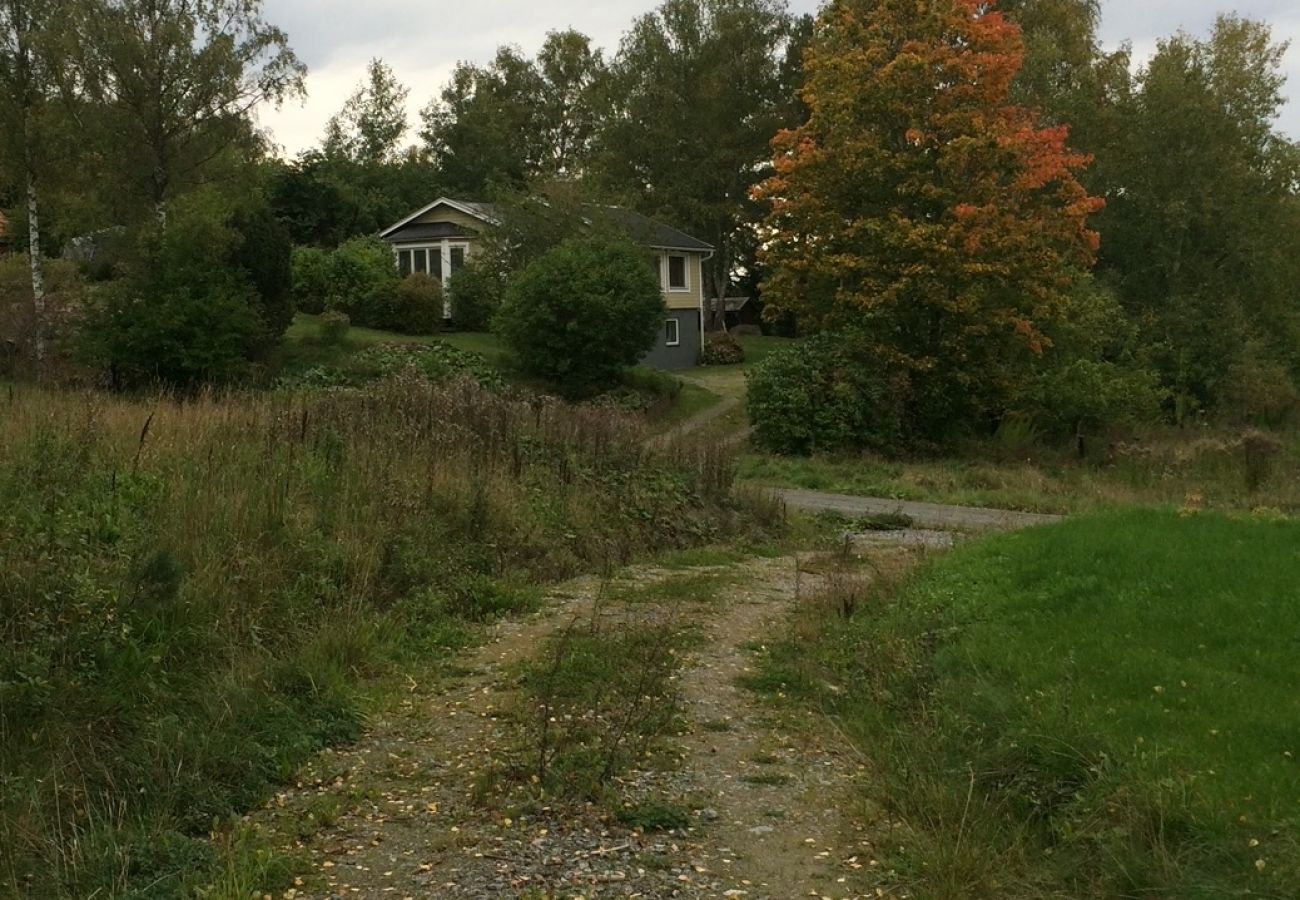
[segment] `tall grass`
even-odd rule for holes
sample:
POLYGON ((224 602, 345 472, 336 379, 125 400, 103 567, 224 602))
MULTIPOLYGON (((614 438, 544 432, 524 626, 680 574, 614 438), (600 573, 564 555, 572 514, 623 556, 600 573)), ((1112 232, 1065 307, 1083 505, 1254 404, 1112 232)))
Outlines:
POLYGON ((732 463, 716 449, 686 443, 650 450, 642 427, 608 410, 573 408, 547 399, 506 398, 465 382, 437 386, 400 376, 364 390, 311 395, 130 399, 15 389, 0 397, 0 896, 175 896, 199 887, 217 865, 211 843, 196 839, 256 802, 313 750, 356 735, 361 720, 357 684, 398 660, 430 660, 463 642, 474 622, 534 604, 540 584, 585 570, 604 569, 659 550, 704 543, 750 520, 731 494, 732 463))

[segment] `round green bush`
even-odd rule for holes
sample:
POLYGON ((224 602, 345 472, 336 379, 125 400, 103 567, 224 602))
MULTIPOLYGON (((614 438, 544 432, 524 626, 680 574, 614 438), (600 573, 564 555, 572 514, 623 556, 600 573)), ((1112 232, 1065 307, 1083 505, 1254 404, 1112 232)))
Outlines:
POLYGON ((902 386, 884 374, 879 365, 856 349, 851 339, 829 334, 812 337, 770 354, 749 373, 748 412, 755 429, 754 440, 760 447, 777 453, 795 455, 846 450, 889 449, 898 446, 902 436, 902 386))
POLYGON ((393 295, 394 304, 387 312, 386 329, 407 334, 430 334, 440 330, 444 321, 444 294, 441 282, 428 274, 416 272, 411 274, 396 285, 393 295))
POLYGON ((658 281, 642 250, 627 241, 597 238, 566 241, 527 266, 508 286, 495 325, 524 373, 549 382, 570 395, 589 394, 618 385, 625 370, 636 362, 653 346, 666 311, 658 281))

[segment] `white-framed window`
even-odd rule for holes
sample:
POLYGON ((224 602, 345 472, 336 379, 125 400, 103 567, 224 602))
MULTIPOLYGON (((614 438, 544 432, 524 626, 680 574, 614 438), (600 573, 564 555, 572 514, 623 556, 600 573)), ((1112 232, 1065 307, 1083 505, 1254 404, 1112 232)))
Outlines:
MULTIPOLYGON (((394 248, 399 275, 404 278, 415 272, 426 273, 443 282, 445 288, 449 288, 453 275, 464 266, 469 250, 468 242, 444 240, 437 243, 422 246, 400 245, 394 248)), ((451 318, 450 292, 444 294, 444 318, 451 318)))
POLYGON ((689 277, 689 260, 685 254, 669 253, 664 256, 662 286, 663 290, 670 292, 685 292, 690 290, 689 277))
POLYGON ((674 318, 665 319, 665 333, 666 345, 671 347, 680 346, 680 328, 679 321, 674 318))

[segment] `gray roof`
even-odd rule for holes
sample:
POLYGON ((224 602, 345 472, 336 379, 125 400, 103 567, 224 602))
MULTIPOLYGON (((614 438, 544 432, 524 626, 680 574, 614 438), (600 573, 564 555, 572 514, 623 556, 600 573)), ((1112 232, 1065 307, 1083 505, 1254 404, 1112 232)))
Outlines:
POLYGON ((714 247, 677 229, 651 219, 633 210, 614 206, 603 206, 598 209, 615 227, 624 232, 633 240, 643 245, 657 249, 671 249, 701 252, 710 252, 714 247))
MULTIPOLYGON (((621 207, 591 205, 592 217, 605 219, 612 227, 624 233, 632 240, 646 247, 664 250, 680 250, 705 253, 714 250, 712 246, 677 229, 654 220, 638 212, 621 207)), ((383 232, 384 238, 391 242, 404 242, 445 237, 464 237, 466 233, 458 229, 453 233, 442 234, 431 231, 426 233, 424 229, 456 228, 448 223, 436 223, 425 225, 407 224, 410 220, 421 215, 421 211, 383 232)), ((450 203, 467 211, 489 224, 497 224, 501 219, 499 207, 491 203, 446 198, 450 203)))
POLYGON ((394 243, 404 243, 422 240, 440 240, 444 238, 462 238, 476 236, 471 232, 450 222, 441 222, 425 224, 411 224, 400 227, 384 236, 385 240, 394 243))

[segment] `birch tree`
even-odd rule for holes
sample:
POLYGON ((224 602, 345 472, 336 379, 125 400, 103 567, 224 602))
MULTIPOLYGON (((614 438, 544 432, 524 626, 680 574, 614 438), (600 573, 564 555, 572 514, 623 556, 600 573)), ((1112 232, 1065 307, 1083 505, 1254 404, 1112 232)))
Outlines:
POLYGON ((65 18, 66 0, 0 0, 0 156, 5 171, 13 174, 25 199, 33 302, 33 353, 39 369, 45 361, 46 299, 42 253, 41 216, 42 212, 41 171, 43 127, 49 108, 59 62, 58 26, 65 18))
POLYGON ((259 142, 251 117, 258 106, 302 94, 306 69, 289 47, 286 33, 262 20, 260 0, 86 0, 92 5, 85 19, 88 83, 92 96, 106 108, 109 129, 104 141, 113 148, 111 163, 120 174, 129 199, 162 220, 169 201, 182 192, 215 179, 216 164, 235 148, 250 154, 259 142))

